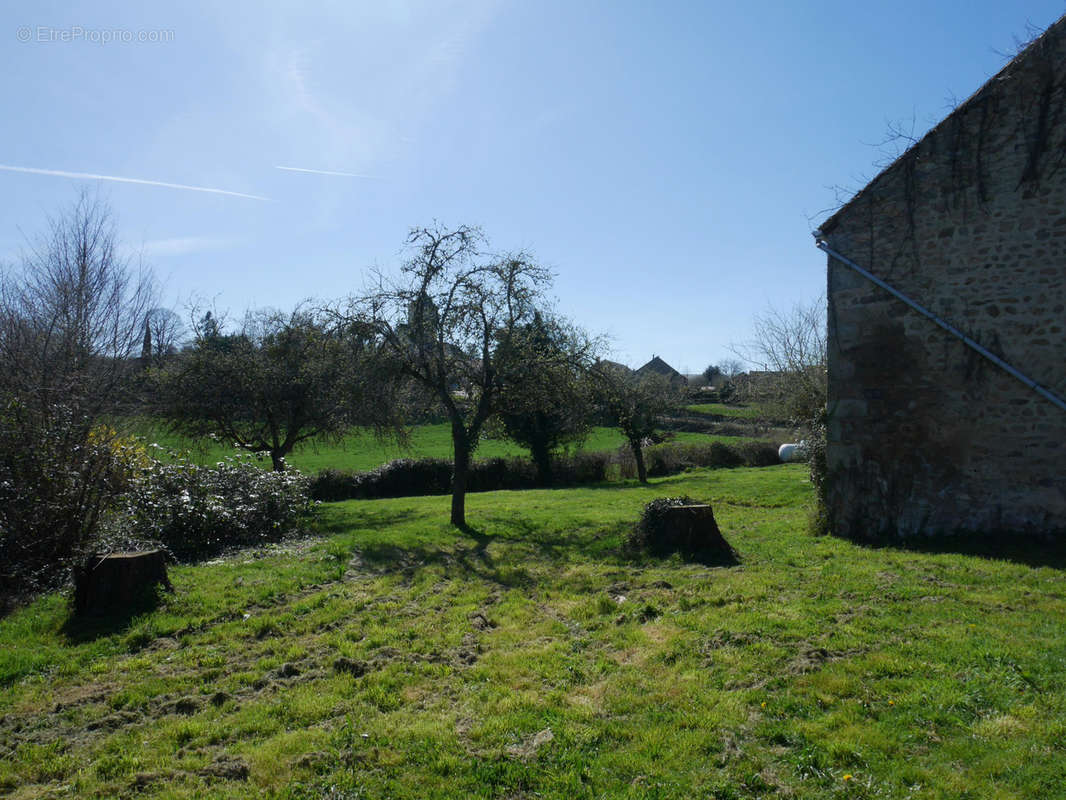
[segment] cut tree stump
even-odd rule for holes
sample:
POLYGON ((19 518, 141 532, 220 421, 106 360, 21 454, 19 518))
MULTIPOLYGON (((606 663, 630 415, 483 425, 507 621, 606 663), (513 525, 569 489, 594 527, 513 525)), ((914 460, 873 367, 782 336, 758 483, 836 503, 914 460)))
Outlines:
POLYGON ((735 557, 733 549, 720 532, 710 505, 701 504, 671 507, 663 510, 662 526, 663 536, 657 547, 670 552, 677 552, 707 556, 719 556, 726 559, 731 559, 735 557))
POLYGON ((105 554, 90 554, 82 565, 75 570, 75 610, 79 613, 111 612, 135 606, 149 597, 157 585, 162 584, 166 590, 173 591, 166 571, 165 554, 161 549, 143 552, 125 552, 105 554))

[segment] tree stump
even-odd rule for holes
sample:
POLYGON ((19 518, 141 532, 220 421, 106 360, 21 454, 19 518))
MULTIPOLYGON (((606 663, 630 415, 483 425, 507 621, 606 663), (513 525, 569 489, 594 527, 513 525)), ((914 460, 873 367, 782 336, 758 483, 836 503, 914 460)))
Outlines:
POLYGON ((662 510, 662 539, 654 545, 666 551, 731 559, 735 557, 734 551, 720 532, 710 505, 702 504, 670 507, 662 510))
POLYGON ((90 554, 81 567, 75 569, 75 610, 80 613, 105 612, 128 608, 144 602, 160 583, 168 592, 173 590, 166 571, 165 554, 162 550, 143 552, 99 554, 90 554))

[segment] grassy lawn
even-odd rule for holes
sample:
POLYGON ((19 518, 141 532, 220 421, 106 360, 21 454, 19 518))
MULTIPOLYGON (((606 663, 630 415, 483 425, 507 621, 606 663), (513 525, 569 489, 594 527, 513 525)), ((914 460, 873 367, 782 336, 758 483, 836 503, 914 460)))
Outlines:
MULTIPOLYGON (((370 434, 346 436, 342 441, 309 443, 297 449, 287 460, 298 469, 311 474, 328 467, 345 470, 366 471, 397 458, 434 458, 451 459, 453 454, 450 428, 448 424, 420 425, 412 429, 409 446, 402 448, 391 442, 379 442, 370 434)), ((235 454, 236 450, 223 443, 207 439, 195 440, 177 436, 150 419, 139 419, 132 427, 133 434, 173 450, 186 453, 196 463, 211 464, 235 454)), ((581 447, 585 452, 615 451, 625 443, 624 436, 615 428, 595 427, 581 447)), ((528 450, 506 439, 484 439, 474 454, 479 459, 528 455, 528 450)), ((744 440, 733 437, 684 432, 675 434, 674 441, 715 441, 736 442, 744 440)), ((269 467, 269 458, 264 465, 269 467)))
POLYGON ((705 403, 686 406, 686 410, 694 413, 721 416, 732 419, 750 420, 763 418, 767 415, 764 407, 759 403, 736 404, 712 403, 705 403))
POLYGON ((1049 798, 1066 796, 1066 582, 1060 569, 960 555, 873 549, 807 534, 805 466, 699 471, 652 482, 570 490, 484 493, 468 496, 469 534, 446 526, 446 496, 323 505, 318 538, 170 571, 176 590, 154 611, 88 628, 68 623, 63 599, 55 595, 0 621, 0 793, 15 798, 81 796, 335 798, 453 797, 972 798, 1049 798), (666 561, 631 561, 619 555, 620 538, 645 501, 683 493, 713 502, 721 529, 740 554, 741 565, 728 568, 666 561))

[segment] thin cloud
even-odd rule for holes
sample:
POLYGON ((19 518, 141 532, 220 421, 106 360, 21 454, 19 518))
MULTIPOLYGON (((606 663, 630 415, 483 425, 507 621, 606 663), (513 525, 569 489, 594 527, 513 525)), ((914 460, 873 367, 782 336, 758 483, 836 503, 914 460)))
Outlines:
POLYGON ((0 170, 15 172, 81 179, 110 181, 202 192, 231 196, 264 201, 271 201, 267 197, 215 188, 195 186, 142 179, 86 173, 4 165, 0 164, 0 170))
POLYGON ((376 179, 378 176, 337 171, 323 170, 281 166, 275 166, 276 169, 295 172, 335 176, 371 179, 376 179))

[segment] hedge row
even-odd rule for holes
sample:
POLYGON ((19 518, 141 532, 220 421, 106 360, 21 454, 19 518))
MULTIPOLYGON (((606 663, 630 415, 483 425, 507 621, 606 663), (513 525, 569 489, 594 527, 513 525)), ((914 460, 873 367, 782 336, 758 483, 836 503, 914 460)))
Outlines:
MULTIPOLYGON (((359 472, 325 469, 312 479, 310 490, 312 499, 324 501, 446 494, 451 491, 452 462, 444 459, 397 459, 369 472, 359 472)), ((526 458, 493 458, 473 462, 468 477, 468 491, 475 492, 537 488, 535 465, 526 458)), ((607 479, 608 454, 582 454, 553 461, 553 485, 570 486, 603 482, 607 479)))
MULTIPOLYGON (((322 470, 311 480, 310 493, 313 500, 332 501, 446 494, 451 491, 452 463, 447 459, 397 459, 367 473, 329 469, 322 470)), ((766 466, 778 463, 777 446, 767 442, 744 442, 735 444, 713 443, 667 443, 645 447, 644 453, 649 476, 662 476, 675 474, 694 467, 766 466)), ((612 477, 623 479, 637 477, 636 465, 628 447, 615 452, 590 453, 556 458, 552 464, 554 486, 571 486, 601 483, 612 477)), ((472 464, 468 478, 468 492, 532 489, 538 487, 534 465, 529 459, 513 457, 481 460, 472 464)))
POLYGON ((730 468, 745 466, 763 467, 780 463, 777 446, 771 443, 746 441, 736 444, 728 444, 720 442, 700 443, 666 443, 647 447, 644 453, 648 474, 655 477, 676 474, 695 467, 730 468))

